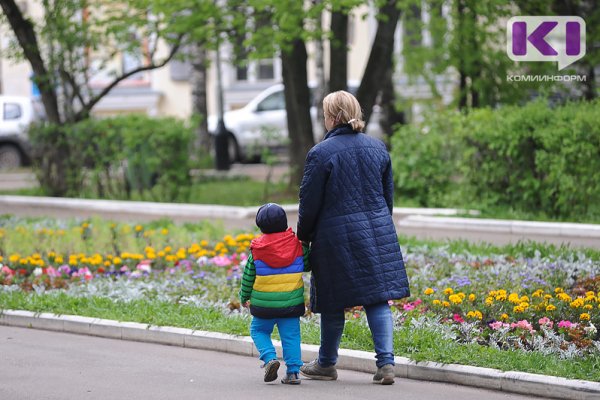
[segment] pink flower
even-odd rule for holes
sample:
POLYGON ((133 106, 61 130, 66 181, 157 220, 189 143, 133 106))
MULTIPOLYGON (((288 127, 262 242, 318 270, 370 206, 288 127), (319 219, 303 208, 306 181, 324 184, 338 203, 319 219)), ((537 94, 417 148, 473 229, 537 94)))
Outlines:
POLYGON ((422 302, 423 301, 419 298, 415 300, 413 304, 416 306, 420 305, 422 302))
POLYGON ((546 326, 549 328, 553 328, 553 321, 546 317, 542 317, 544 318, 539 319, 538 323, 539 321, 540 326, 546 326))
POLYGON ((411 311, 415 309, 415 305, 412 303, 405 303, 407 304, 403 304, 403 309, 406 311, 411 311))
POLYGON ((463 318, 458 314, 454 314, 453 316, 453 320, 456 322, 460 323, 464 323, 465 322, 463 318))
POLYGON ((500 328, 508 326, 508 324, 504 323, 501 321, 497 321, 495 322, 489 324, 489 325, 491 329, 495 330, 499 330, 500 328))
POLYGON ((60 274, 56 269, 51 266, 50 266, 46 268, 46 274, 50 277, 56 277, 60 276, 60 274))
POLYGON ((558 323, 558 327, 561 328, 573 328, 577 326, 577 324, 566 320, 562 320, 558 323))
POLYGON ((211 259, 211 260, 216 266, 223 267, 231 265, 232 263, 231 259, 225 256, 216 256, 211 259))
POLYGON ((128 266, 123 266, 120 268, 120 272, 124 272, 123 273, 128 271, 129 270, 128 266))
POLYGON ((535 331, 530 323, 526 320, 522 320, 515 323, 510 324, 511 328, 518 328, 530 331, 530 332, 534 332, 535 331))
POLYGON ((1 272, 9 276, 10 276, 14 275, 14 271, 13 271, 8 267, 3 265, 0 271, 1 272))

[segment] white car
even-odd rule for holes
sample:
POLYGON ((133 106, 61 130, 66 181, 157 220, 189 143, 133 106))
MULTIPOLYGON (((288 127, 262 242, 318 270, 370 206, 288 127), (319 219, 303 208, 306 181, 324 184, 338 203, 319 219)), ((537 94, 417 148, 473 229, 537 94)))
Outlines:
MULTIPOLYGON (((259 157, 265 147, 272 149, 286 147, 288 142, 287 119, 285 107, 284 84, 277 84, 267 88, 261 92, 242 108, 224 113, 224 123, 229 135, 229 157, 231 161, 243 161, 259 157)), ((378 107, 375 106, 367 131, 371 135, 382 138, 382 130, 379 124, 379 116, 378 107)), ((324 129, 317 126, 317 109, 313 105, 310 110, 315 138, 315 142, 319 142, 322 138, 319 133, 324 129)), ((218 116, 209 116, 207 121, 209 132, 214 135, 217 130, 218 116)), ((356 87, 351 86, 349 91, 356 91, 356 87)))
POLYGON ((28 97, 12 96, 0 96, 0 169, 10 169, 19 167, 30 163, 30 146, 28 141, 27 132, 29 125, 36 119, 36 114, 32 100, 28 97))

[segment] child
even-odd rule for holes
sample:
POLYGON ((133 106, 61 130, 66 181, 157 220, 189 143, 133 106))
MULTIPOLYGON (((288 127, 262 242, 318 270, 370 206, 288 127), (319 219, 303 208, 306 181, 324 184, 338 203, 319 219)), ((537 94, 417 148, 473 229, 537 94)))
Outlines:
POLYGON ((280 381, 285 384, 300 384, 299 370, 302 365, 301 354, 300 326, 299 317, 305 314, 303 271, 307 271, 308 251, 297 238, 291 228, 288 228, 286 213, 278 204, 268 203, 259 208, 256 218, 256 224, 264 234, 253 240, 250 247, 251 251, 244 269, 240 293, 241 303, 245 305, 250 301, 250 311, 253 316, 250 333, 264 364, 264 382, 270 382, 275 380, 280 365, 271 338, 274 326, 277 325, 283 348, 283 356, 287 369, 286 376, 280 381))

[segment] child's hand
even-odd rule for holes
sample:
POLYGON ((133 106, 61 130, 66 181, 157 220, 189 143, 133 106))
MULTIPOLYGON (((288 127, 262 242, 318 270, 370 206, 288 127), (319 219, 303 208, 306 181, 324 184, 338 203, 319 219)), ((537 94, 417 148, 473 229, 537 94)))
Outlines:
POLYGON ((242 303, 242 306, 246 308, 248 308, 250 304, 250 301, 245 301, 247 302, 242 303))

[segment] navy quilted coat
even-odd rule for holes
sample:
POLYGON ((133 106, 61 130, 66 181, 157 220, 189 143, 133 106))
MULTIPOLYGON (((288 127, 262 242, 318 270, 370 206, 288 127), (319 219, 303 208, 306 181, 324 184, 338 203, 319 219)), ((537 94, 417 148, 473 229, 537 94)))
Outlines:
POLYGON ((389 154, 383 142, 364 134, 353 131, 350 125, 345 124, 332 128, 321 143, 314 146, 308 153, 301 187, 297 235, 300 240, 311 243, 310 263, 312 267, 311 288, 311 311, 316 312, 331 312, 358 305, 368 305, 410 296, 406 272, 392 217, 393 201, 393 179, 389 154))

